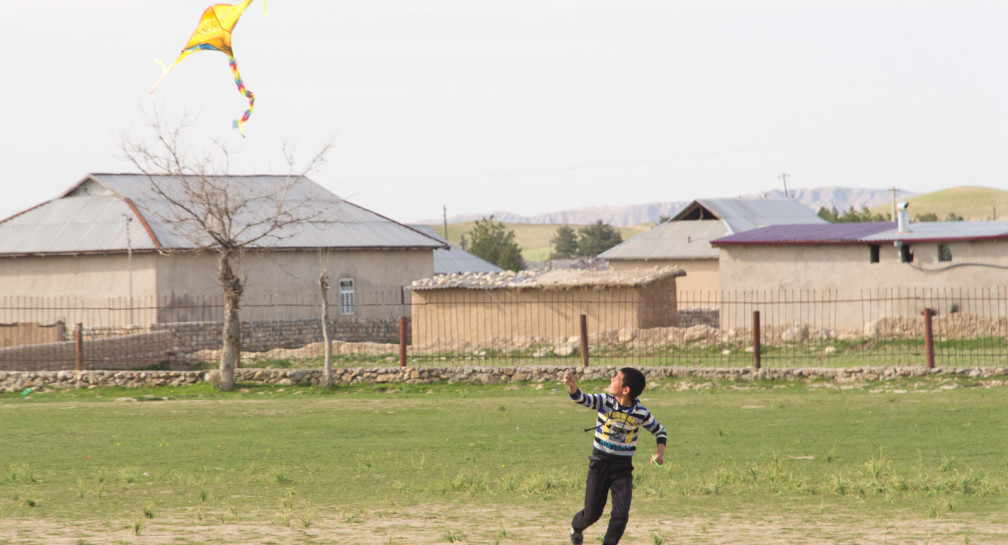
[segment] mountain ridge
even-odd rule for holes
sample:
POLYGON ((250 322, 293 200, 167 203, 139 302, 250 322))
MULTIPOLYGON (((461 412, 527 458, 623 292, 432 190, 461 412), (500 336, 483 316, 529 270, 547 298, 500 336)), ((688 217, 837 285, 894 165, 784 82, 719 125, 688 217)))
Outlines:
MULTIPOLYGON (((494 221, 505 223, 588 225, 599 221, 619 228, 658 222, 661 216, 673 216, 693 201, 672 201, 616 206, 587 206, 568 210, 525 216, 508 212, 493 212, 494 221)), ((753 198, 776 199, 788 198, 796 200, 816 212, 822 207, 829 209, 835 208, 841 213, 853 208, 858 211, 865 207, 871 208, 892 201, 893 190, 830 186, 817 188, 799 188, 788 191, 786 198, 783 190, 771 190, 742 195, 741 198, 753 198)), ((448 217, 448 223, 458 223, 478 220, 489 215, 471 214, 448 217)), ((908 198, 918 194, 896 188, 895 195, 897 200, 908 198)), ((428 220, 420 223, 440 224, 443 220, 428 220)))

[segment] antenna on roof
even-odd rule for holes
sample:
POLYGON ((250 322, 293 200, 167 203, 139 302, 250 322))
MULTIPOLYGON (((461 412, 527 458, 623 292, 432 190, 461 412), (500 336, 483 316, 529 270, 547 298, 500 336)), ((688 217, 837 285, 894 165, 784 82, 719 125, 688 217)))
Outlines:
POLYGON ((786 173, 782 173, 778 178, 782 180, 784 189, 784 192, 785 198, 789 198, 786 182, 789 175, 786 173))

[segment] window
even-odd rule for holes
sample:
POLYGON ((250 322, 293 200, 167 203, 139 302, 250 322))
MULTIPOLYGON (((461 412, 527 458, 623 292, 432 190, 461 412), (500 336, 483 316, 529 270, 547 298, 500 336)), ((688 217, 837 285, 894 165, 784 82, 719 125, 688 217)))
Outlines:
POLYGON ((870 263, 880 263, 880 245, 870 245, 870 263))
POLYGON ((898 243, 897 247, 900 259, 900 261, 904 263, 908 263, 913 262, 913 254, 910 246, 903 243, 898 243))
POLYGON ((352 315, 355 311, 355 299, 354 280, 349 278, 339 279, 340 313, 342 315, 352 315))
POLYGON ((938 244, 937 247, 938 262, 952 262, 952 254, 950 246, 946 244, 938 244))

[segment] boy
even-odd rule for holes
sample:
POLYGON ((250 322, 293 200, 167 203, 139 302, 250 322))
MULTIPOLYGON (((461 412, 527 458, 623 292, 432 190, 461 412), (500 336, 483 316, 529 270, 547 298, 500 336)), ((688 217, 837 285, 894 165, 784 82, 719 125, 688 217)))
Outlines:
POLYGON ((657 451, 650 461, 662 466, 667 439, 666 430, 637 399, 645 387, 645 377, 639 370, 625 366, 614 376, 606 393, 589 395, 581 392, 571 371, 566 369, 563 379, 572 401, 598 411, 596 426, 584 431, 594 430, 594 443, 587 476, 584 508, 573 517, 570 540, 573 545, 583 545, 583 531, 600 518, 611 491, 613 506, 603 545, 617 545, 623 534, 628 520, 632 494, 632 458, 635 452, 639 428, 643 427, 656 436, 657 451))

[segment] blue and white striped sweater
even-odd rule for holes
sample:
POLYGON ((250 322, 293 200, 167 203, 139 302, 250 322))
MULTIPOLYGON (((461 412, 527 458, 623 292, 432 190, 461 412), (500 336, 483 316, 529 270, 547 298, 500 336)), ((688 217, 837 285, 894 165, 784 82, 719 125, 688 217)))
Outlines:
POLYGON ((598 451, 614 456, 631 457, 635 454, 639 428, 643 428, 655 435, 657 444, 665 444, 667 440, 667 432, 647 408, 640 404, 639 400, 634 400, 632 407, 623 407, 618 403, 613 395, 607 393, 597 394, 585 394, 579 388, 575 393, 570 395, 571 400, 586 407, 594 409, 598 412, 594 437, 594 448, 598 451))

